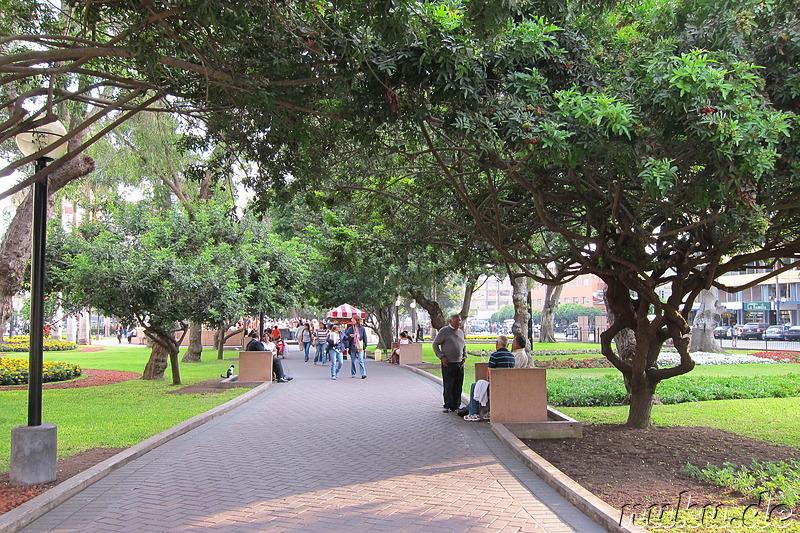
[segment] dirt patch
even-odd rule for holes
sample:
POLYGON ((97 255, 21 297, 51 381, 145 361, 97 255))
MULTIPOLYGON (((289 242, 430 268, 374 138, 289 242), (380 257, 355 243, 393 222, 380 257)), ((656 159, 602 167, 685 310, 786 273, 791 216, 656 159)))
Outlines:
POLYGON ((224 392, 226 389, 220 386, 220 379, 213 379, 200 382, 168 392, 168 394, 211 394, 224 392))
MULTIPOLYGON (((82 369, 84 377, 70 381, 65 382, 45 383, 42 388, 47 390, 52 389, 61 389, 108 385, 140 378, 141 374, 133 372, 91 369, 82 369)), ((0 391, 17 390, 27 390, 27 384, 20 386, 4 386, 0 387, 0 391)))
POLYGON ((677 502, 680 491, 688 491, 694 503, 727 503, 748 504, 753 502, 709 484, 700 483, 681 471, 686 462, 702 467, 709 463, 719 466, 726 462, 749 466, 753 459, 764 461, 800 460, 800 449, 774 445, 721 430, 707 427, 654 427, 646 429, 634 429, 619 425, 599 424, 584 427, 584 438, 578 439, 524 440, 525 444, 574 480, 617 509, 625 505, 645 505, 653 503, 677 502))
POLYGON ((0 473, 0 514, 7 512, 60 483, 118 453, 127 448, 94 448, 76 454, 58 461, 57 466, 57 478, 55 482, 47 484, 42 484, 26 487, 20 487, 9 485, 9 472, 0 473))

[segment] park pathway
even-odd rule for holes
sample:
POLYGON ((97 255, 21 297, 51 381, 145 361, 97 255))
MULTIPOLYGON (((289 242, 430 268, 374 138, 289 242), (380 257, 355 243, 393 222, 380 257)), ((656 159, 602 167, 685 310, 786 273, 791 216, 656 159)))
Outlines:
POLYGON ((95 483, 26 527, 25 532, 167 532, 220 531, 363 532, 371 531, 464 532, 598 532, 603 531, 525 467, 494 437, 486 423, 468 423, 453 414, 441 414, 441 388, 431 380, 387 363, 368 361, 368 379, 351 379, 348 360, 338 380, 331 381, 329 368, 304 363, 294 345, 286 362, 295 381, 285 384, 272 384, 267 391, 238 408, 160 446, 95 483))

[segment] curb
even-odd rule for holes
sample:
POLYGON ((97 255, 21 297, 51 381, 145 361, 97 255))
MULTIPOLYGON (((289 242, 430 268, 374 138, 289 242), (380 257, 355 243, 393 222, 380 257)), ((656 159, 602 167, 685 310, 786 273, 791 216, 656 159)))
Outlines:
MULTIPOLYGON (((496 437, 503 443, 530 469, 589 518, 611 533, 647 533, 646 529, 633 525, 621 525, 620 512, 596 496, 576 482, 529 448, 508 429, 502 424, 491 423, 491 428, 496 437)), ((442 385, 442 379, 423 370, 407 365, 400 366, 442 385)), ((470 398, 462 392, 462 401, 468 404, 470 398)))
POLYGON ((528 447, 507 428, 502 424, 492 422, 491 427, 493 433, 530 469, 540 477, 549 485, 592 520, 611 533, 647 533, 646 529, 633 525, 622 525, 622 517, 620 511, 609 505, 569 477, 528 447))
POLYGON ((200 426, 205 423, 238 407, 269 389, 271 382, 265 382, 254 389, 208 411, 199 414, 145 440, 109 458, 49 489, 45 492, 6 513, 0 515, 0 533, 13 533, 21 529, 68 499, 116 470, 157 447, 200 426))

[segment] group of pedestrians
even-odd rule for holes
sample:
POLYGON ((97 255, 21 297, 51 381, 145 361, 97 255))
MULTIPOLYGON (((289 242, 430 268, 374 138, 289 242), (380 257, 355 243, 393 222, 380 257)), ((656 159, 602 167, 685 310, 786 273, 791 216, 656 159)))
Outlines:
POLYGON ((323 321, 315 326, 310 322, 301 323, 297 328, 296 337, 304 355, 304 363, 313 360, 315 365, 323 365, 330 364, 331 380, 337 380, 343 364, 343 359, 345 352, 351 360, 351 377, 359 377, 366 380, 367 374, 365 360, 365 352, 367 344, 367 335, 361 319, 357 317, 343 329, 340 324, 331 324, 329 328, 323 321), (312 346, 317 349, 312 360, 311 353, 312 346))

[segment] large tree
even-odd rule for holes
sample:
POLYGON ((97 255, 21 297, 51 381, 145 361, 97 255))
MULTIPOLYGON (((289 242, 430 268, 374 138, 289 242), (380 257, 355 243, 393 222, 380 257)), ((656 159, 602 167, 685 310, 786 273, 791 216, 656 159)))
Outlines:
MULTIPOLYGON (((373 135, 385 148, 386 178, 403 184, 403 196, 390 192, 398 202, 431 212, 427 200, 435 190, 440 207, 436 220, 488 243, 508 264, 516 264, 535 281, 557 286, 589 272, 607 283, 606 300, 615 321, 601 337, 603 352, 630 384, 629 426, 649 426, 654 393, 660 381, 689 372, 695 366, 688 351, 687 320, 697 294, 711 286, 727 289, 724 274, 782 258, 784 264, 750 285, 793 267, 793 260, 800 256, 797 141, 798 71, 797 2, 711 1, 590 4, 574 0, 548 19, 538 16, 546 3, 519 3, 515 18, 499 25, 476 24, 469 10, 441 10, 408 22, 398 34, 403 41, 375 64, 393 90, 386 100, 398 119, 373 135), (611 340, 624 329, 634 332, 635 348, 630 359, 619 356, 611 340), (656 360, 663 344, 670 339, 681 355, 679 365, 659 369, 656 360), (423 18, 428 34, 424 40, 415 31, 423 18), (416 143, 385 143, 403 134, 416 143), (527 265, 547 266, 536 271, 527 265)), ((362 186, 385 195, 373 177, 362 186)))
POLYGON ((188 215, 179 208, 153 210, 146 202, 138 204, 118 204, 95 222, 80 227, 73 242, 72 253, 64 259, 62 290, 69 300, 95 308, 128 322, 140 324, 153 344, 152 352, 143 374, 143 379, 162 379, 169 360, 173 384, 181 384, 178 356, 180 342, 187 329, 186 320, 213 321, 243 308, 248 288, 240 282, 254 261, 247 249, 253 243, 242 243, 240 234, 225 207, 207 205, 205 210, 198 212, 190 223, 188 215))
MULTIPOLYGON (((724 275, 752 264, 788 257, 784 271, 800 256, 796 202, 798 174, 796 116, 791 110, 798 99, 782 93, 783 106, 776 106, 771 79, 779 75, 768 62, 756 66, 753 61, 766 33, 780 40, 783 53, 796 54, 797 43, 766 28, 777 19, 797 29, 793 6, 778 4, 690 2, 673 17, 672 6, 651 3, 596 14, 569 15, 560 22, 578 30, 565 31, 557 25, 531 16, 479 46, 485 53, 472 55, 470 73, 476 94, 465 107, 463 95, 445 87, 435 95, 446 100, 442 116, 429 118, 420 124, 433 161, 474 216, 478 233, 510 262, 555 265, 557 274, 547 277, 529 271, 534 280, 549 284, 562 283, 584 273, 594 273, 606 283, 608 305, 616 320, 602 336, 602 352, 627 379, 631 393, 628 425, 649 426, 653 396, 659 381, 689 372, 695 366, 688 352, 687 319, 697 294, 711 286, 726 287, 724 275), (680 39, 698 20, 690 8, 699 4, 730 16, 717 18, 731 42, 718 41, 704 49, 691 49, 680 39), (612 345, 613 336, 627 328, 635 333, 635 352, 630 361, 621 358, 612 345), (681 356, 679 365, 659 369, 656 361, 663 342, 671 339, 681 356), (545 230, 561 237, 544 249, 532 236, 545 230), (640 19, 641 9, 649 12, 648 24, 640 19), (747 25, 734 25, 734 11, 747 25), (666 287, 670 295, 663 301, 658 293, 666 287)), ((781 61, 782 72, 797 72, 796 66, 781 61)), ((411 55, 404 68, 419 64, 420 58, 411 55)))

